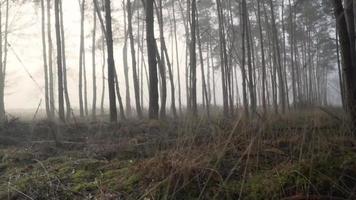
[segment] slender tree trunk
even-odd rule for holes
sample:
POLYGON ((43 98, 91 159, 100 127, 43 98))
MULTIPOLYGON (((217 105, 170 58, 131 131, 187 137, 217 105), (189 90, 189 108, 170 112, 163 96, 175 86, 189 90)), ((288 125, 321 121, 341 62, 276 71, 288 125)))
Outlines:
POLYGON ((120 117, 123 121, 124 120, 126 119, 125 112, 121 96, 120 91, 118 78, 116 70, 116 68, 114 69, 115 87, 117 95, 118 103, 119 101, 120 117))
POLYGON ((212 80, 213 85, 212 88, 212 95, 214 107, 218 106, 217 105, 216 98, 216 93, 215 76, 214 61, 213 50, 211 37, 213 36, 210 36, 210 39, 208 43, 209 45, 209 56, 211 59, 211 64, 210 68, 211 66, 212 80))
POLYGON ((227 63, 226 62, 226 48, 224 44, 225 44, 225 35, 224 31, 223 14, 220 0, 216 0, 217 10, 218 14, 219 28, 219 37, 220 55, 221 73, 222 85, 223 105, 223 111, 225 116, 228 116, 229 114, 228 98, 227 83, 226 79, 227 75, 226 68, 227 63))
POLYGON ((291 65, 292 85, 293 105, 294 109, 296 108, 297 97, 296 90, 296 83, 295 70, 294 53, 294 31, 293 10, 291 2, 291 0, 289 0, 289 7, 290 17, 289 15, 290 21, 290 42, 290 51, 291 57, 290 55, 291 65))
POLYGON ((124 19, 124 38, 123 57, 124 73, 125 77, 126 95, 126 110, 127 116, 131 116, 132 113, 131 106, 130 87, 129 76, 128 57, 128 46, 127 48, 128 42, 127 23, 127 16, 126 12, 127 12, 125 1, 126 0, 123 0, 124 19))
POLYGON ((175 12, 175 4, 173 1, 172 6, 173 21, 174 31, 174 39, 175 47, 177 71, 178 87, 178 92, 179 110, 181 116, 182 114, 182 106, 181 91, 181 87, 180 70, 179 53, 178 41, 177 32, 177 22, 175 12))
MULTIPOLYGON (((5 88, 7 66, 8 50, 8 46, 9 46, 8 42, 9 28, 9 0, 6 0, 6 5, 5 22, 5 26, 4 43, 5 43, 4 50, 3 67, 3 77, 4 75, 3 84, 5 88)), ((1 92, 4 92, 0 95, 4 96, 4 93, 5 89, 1 92)))
POLYGON ((61 33, 60 28, 60 0, 55 0, 55 26, 56 34, 57 54, 57 63, 58 83, 58 106, 59 104, 58 111, 60 120, 64 122, 65 121, 64 104, 63 82, 62 53, 61 33))
POLYGON ((160 44, 160 51, 159 53, 158 48, 156 45, 157 57, 161 57, 158 60, 159 74, 160 72, 161 88, 160 86, 161 91, 160 95, 161 99, 161 106, 160 115, 162 119, 166 118, 166 103, 167 95, 166 66, 165 56, 164 49, 165 41, 164 36, 163 23, 162 4, 162 0, 158 0, 159 6, 157 7, 156 3, 155 5, 156 9, 156 13, 159 26, 160 44))
POLYGON ((345 111, 347 108, 345 100, 345 98, 344 81, 341 67, 340 52, 339 43, 338 30, 336 30, 336 44, 337 62, 338 69, 339 81, 340 93, 342 105, 345 111))
POLYGON ((280 54, 280 49, 278 35, 278 31, 276 25, 274 10, 273 2, 274 1, 270 0, 270 4, 272 21, 273 34, 274 42, 276 50, 277 64, 278 68, 277 69, 277 73, 279 85, 279 95, 281 103, 282 111, 282 113, 285 113, 286 109, 286 103, 285 86, 283 76, 281 61, 280 54))
POLYGON ((55 105, 54 88, 54 84, 53 61, 53 50, 52 33, 51 14, 51 0, 47 0, 47 31, 48 51, 48 62, 49 90, 50 113, 50 119, 54 119, 53 118, 55 114, 55 105))
POLYGON ((160 0, 159 3, 159 8, 155 8, 157 9, 157 16, 160 28, 160 33, 161 57, 160 68, 162 83, 162 91, 161 93, 162 97, 161 114, 162 118, 164 118, 166 114, 165 115, 166 93, 166 72, 165 65, 167 62, 168 73, 170 82, 171 90, 171 109, 174 117, 177 117, 175 102, 175 89, 173 77, 172 66, 169 57, 164 35, 164 26, 163 22, 162 1, 160 0))
POLYGON ((245 0, 243 0, 243 4, 242 9, 241 7, 242 12, 240 20, 242 24, 242 61, 241 68, 242 78, 243 96, 243 100, 245 116, 248 117, 249 117, 249 109, 247 97, 247 82, 247 78, 245 64, 246 66, 246 56, 245 58, 246 52, 245 42, 246 30, 246 24, 245 15, 246 10, 243 8, 245 7, 244 4, 246 4, 245 0))
POLYGON ((255 115, 256 113, 256 100, 255 95, 253 74, 252 61, 251 46, 250 36, 249 25, 249 19, 248 21, 249 16, 246 4, 246 2, 245 0, 243 1, 243 5, 244 13, 243 11, 244 16, 245 26, 244 30, 246 31, 246 36, 247 52, 248 68, 249 86, 249 90, 251 105, 251 109, 252 115, 255 115))
POLYGON ((67 66, 66 62, 65 43, 65 39, 64 28, 63 11, 62 4, 62 0, 60 2, 60 9, 61 27, 61 40, 62 46, 63 70, 63 84, 64 94, 66 106, 66 118, 69 119, 71 115, 71 109, 69 96, 67 80, 67 66))
MULTIPOLYGON (((117 113, 116 102, 115 95, 116 97, 115 90, 115 67, 114 56, 113 43, 112 28, 111 7, 111 1, 109 0, 105 0, 105 12, 106 30, 106 34, 108 58, 107 57, 108 67, 108 84, 109 92, 110 112, 110 121, 116 123, 117 121, 117 113)), ((117 78, 116 81, 118 81, 117 78)))
POLYGON ((5 80, 3 61, 3 37, 2 22, 2 10, 0 6, 0 122, 4 122, 6 119, 5 107, 4 102, 4 96, 5 84, 4 86, 5 80))
POLYGON ((79 101, 80 117, 84 117, 84 108, 83 89, 83 66, 85 61, 84 60, 84 37, 84 18, 85 0, 82 0, 81 4, 80 5, 81 18, 80 27, 80 38, 79 63, 79 101))
POLYGON ((288 108, 290 108, 289 99, 288 78, 287 80, 287 67, 286 44, 285 22, 284 19, 285 19, 284 14, 285 6, 284 8, 285 3, 283 2, 286 0, 282 0, 281 15, 282 30, 283 48, 283 70, 284 84, 285 90, 286 106, 288 108))
POLYGON ((127 5, 128 25, 128 32, 130 40, 131 58, 132 64, 132 68, 134 87, 135 95, 136 107, 136 111, 139 118, 141 118, 143 117, 140 102, 140 92, 139 79, 137 74, 136 59, 135 47, 134 42, 134 38, 132 28, 132 11, 131 4, 130 0, 127 0, 127 5))
POLYGON ((197 14, 196 18, 197 22, 197 36, 199 52, 200 60, 201 71, 202 79, 202 88, 203 94, 202 98, 204 103, 204 99, 205 97, 206 109, 208 118, 210 118, 210 110, 208 98, 208 94, 207 89, 205 76, 204 63, 202 49, 201 38, 200 34, 199 19, 199 15, 197 10, 196 9, 197 14))
POLYGON ((154 21, 153 0, 146 0, 146 30, 147 50, 148 54, 149 72, 149 88, 150 86, 149 95, 149 118, 152 119, 158 119, 159 106, 158 103, 158 84, 157 71, 156 50, 155 46, 154 25, 154 21))
POLYGON ((266 65, 265 56, 264 45, 264 41, 262 29, 261 14, 260 1, 257 2, 258 10, 258 20, 259 28, 260 40, 262 63, 262 98, 261 96, 262 101, 263 113, 265 116, 267 113, 266 94, 266 88, 267 90, 266 83, 266 65))
POLYGON ((104 37, 105 33, 103 32, 102 31, 103 36, 102 37, 102 88, 101 101, 100 105, 101 109, 101 115, 103 116, 105 113, 104 105, 105 89, 106 82, 105 79, 105 67, 106 63, 105 46, 105 41, 104 37))
POLYGON ((190 29, 191 33, 190 50, 190 75, 191 87, 190 91, 191 101, 192 110, 191 111, 193 116, 197 116, 198 115, 197 104, 197 94, 196 81, 197 83, 196 76, 196 0, 192 0, 191 5, 191 20, 190 29))
POLYGON ((43 54, 43 63, 44 71, 45 89, 45 105, 47 118, 50 118, 51 116, 50 106, 49 95, 48 77, 48 73, 47 54, 46 40, 45 23, 45 9, 44 0, 41 0, 41 30, 43 54))
POLYGON ((92 43, 92 75, 93 87, 93 91, 92 110, 92 117, 95 121, 96 117, 96 108, 97 96, 97 92, 96 73, 96 33, 97 21, 95 7, 93 10, 93 24, 92 43))
POLYGON ((207 85, 208 99, 209 108, 211 105, 212 96, 211 87, 211 69, 209 55, 210 57, 209 51, 210 51, 209 47, 210 48, 208 41, 206 44, 206 52, 207 68, 207 85))

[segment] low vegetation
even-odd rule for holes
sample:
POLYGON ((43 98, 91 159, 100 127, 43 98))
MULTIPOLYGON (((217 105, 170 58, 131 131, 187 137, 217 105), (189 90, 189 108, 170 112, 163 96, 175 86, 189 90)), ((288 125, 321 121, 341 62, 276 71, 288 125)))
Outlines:
POLYGON ((49 122, 27 123, 12 121, 1 131, 0 150, 0 199, 240 199, 356 199, 356 141, 350 135, 349 128, 342 122, 342 113, 314 110, 288 114, 284 116, 270 116, 268 121, 262 120, 248 121, 243 119, 227 120, 213 119, 209 121, 204 119, 181 121, 127 121, 115 126, 103 123, 80 123, 56 127, 57 143, 53 140, 52 126, 49 122))

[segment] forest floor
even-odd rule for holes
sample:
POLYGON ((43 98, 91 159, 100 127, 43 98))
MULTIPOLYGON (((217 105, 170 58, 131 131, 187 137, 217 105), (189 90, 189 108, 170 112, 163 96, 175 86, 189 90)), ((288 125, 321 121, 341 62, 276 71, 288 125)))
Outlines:
POLYGON ((13 120, 0 127, 0 199, 140 199, 144 200, 167 199, 281 199, 289 200, 316 199, 356 199, 356 142, 343 119, 343 114, 336 109, 327 108, 329 110, 312 109, 280 116, 271 116, 266 120, 258 120, 248 121, 244 119, 224 120, 218 117, 210 121, 202 120, 134 121, 128 121, 113 125, 102 122, 84 123, 74 123, 54 128, 53 124, 43 121, 30 123, 13 120), (55 132, 59 142, 56 144, 52 138, 55 132))

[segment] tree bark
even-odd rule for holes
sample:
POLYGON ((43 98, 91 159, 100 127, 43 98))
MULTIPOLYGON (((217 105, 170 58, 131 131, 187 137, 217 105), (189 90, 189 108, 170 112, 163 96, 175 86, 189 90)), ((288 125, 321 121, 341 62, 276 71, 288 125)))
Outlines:
POLYGON ((152 119, 158 119, 159 106, 158 103, 158 85, 157 70, 156 51, 155 44, 154 27, 154 23, 153 0, 147 0, 146 3, 146 32, 147 50, 148 54, 149 72, 149 88, 150 86, 149 95, 149 118, 152 119))
POLYGON ((123 56, 123 61, 124 73, 126 92, 126 110, 127 116, 131 116, 131 112, 132 112, 131 108, 131 104, 130 87, 129 76, 128 57, 128 42, 127 23, 127 7, 125 1, 126 0, 123 0, 124 19, 124 37, 123 56))
POLYGON ((50 119, 54 119, 53 118, 55 114, 55 105, 54 88, 54 84, 53 61, 53 48, 52 33, 51 14, 51 0, 47 0, 47 31, 48 51, 48 62, 49 90, 50 113, 50 119))
POLYGON ((95 7, 93 10, 93 24, 92 43, 92 75, 93 87, 93 91, 92 110, 92 117, 94 121, 96 118, 96 109, 97 95, 97 91, 96 72, 96 35, 97 21, 95 7))
POLYGON ((49 118, 51 117, 50 104, 49 95, 48 72, 47 53, 46 39, 45 24, 45 9, 44 0, 41 0, 41 33, 42 39, 43 57, 44 76, 45 84, 45 105, 47 118, 49 118))
MULTIPOLYGON (((349 34, 354 32, 354 24, 347 24, 351 21, 346 19, 353 15, 350 10, 347 11, 343 8, 342 1, 338 0, 333 0, 334 10, 335 15, 337 22, 337 29, 339 34, 341 54, 343 62, 343 73, 346 86, 347 97, 346 97, 348 109, 348 114, 349 112, 352 122, 353 128, 356 128, 356 65, 353 61, 353 57, 355 57, 355 45, 353 37, 349 34), (346 18, 344 12, 346 13, 346 18)), ((346 1, 346 6, 350 3, 353 3, 349 1, 346 1)), ((353 133, 355 136, 355 129, 353 129, 353 133)))
POLYGON ((63 75, 62 56, 62 45, 61 40, 60 21, 60 0, 55 0, 55 26, 56 34, 57 54, 57 63, 58 83, 58 106, 59 104, 58 111, 60 120, 64 122, 65 121, 64 104, 63 84, 63 75))
POLYGON ((140 91, 139 80, 137 72, 136 59, 136 55, 134 41, 133 33, 132 28, 132 11, 131 4, 130 0, 127 0, 127 5, 128 25, 128 32, 130 40, 131 58, 132 64, 132 68, 134 87, 135 97, 136 107, 136 111, 139 118, 141 118, 143 117, 140 102, 140 91))
POLYGON ((69 94, 67 80, 67 66, 66 62, 65 43, 65 39, 64 28, 63 11, 62 4, 62 0, 60 2, 60 7, 61 33, 62 54, 63 70, 63 83, 64 95, 66 106, 66 118, 69 119, 72 113, 71 108, 69 94))
POLYGON ((117 113, 116 102, 115 95, 116 97, 115 90, 115 67, 114 56, 113 43, 112 28, 111 7, 111 1, 109 0, 105 0, 105 12, 106 30, 107 48, 108 56, 107 60, 108 64, 108 84, 109 92, 110 112, 110 121, 116 123, 117 121, 117 113))
POLYGON ((85 4, 85 0, 82 0, 81 4, 80 5, 81 20, 80 25, 80 41, 79 60, 79 101, 80 117, 84 117, 84 108, 83 89, 83 73, 84 57, 83 50, 84 52, 84 14, 85 4))

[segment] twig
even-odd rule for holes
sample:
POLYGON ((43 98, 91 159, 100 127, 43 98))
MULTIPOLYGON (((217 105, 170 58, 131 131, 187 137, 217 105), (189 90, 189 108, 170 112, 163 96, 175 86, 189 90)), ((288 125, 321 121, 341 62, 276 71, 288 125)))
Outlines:
POLYGON ((15 188, 16 187, 11 186, 11 182, 10 184, 9 182, 8 187, 9 188, 17 192, 27 198, 31 200, 35 200, 33 198, 22 192, 15 188))

